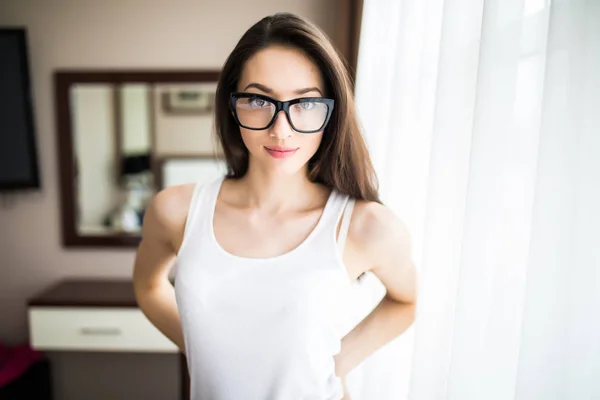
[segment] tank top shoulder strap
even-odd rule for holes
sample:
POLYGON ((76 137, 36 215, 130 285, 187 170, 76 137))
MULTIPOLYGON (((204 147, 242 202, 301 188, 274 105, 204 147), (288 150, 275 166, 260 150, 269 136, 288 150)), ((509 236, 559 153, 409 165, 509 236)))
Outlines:
POLYGON ((355 199, 350 197, 346 196, 346 202, 344 210, 342 217, 340 229, 337 242, 340 253, 343 253, 343 251, 346 239, 354 206, 355 202, 355 199))
POLYGON ((351 216, 355 201, 353 198, 348 195, 342 194, 334 190, 332 202, 327 218, 330 228, 327 229, 333 229, 334 232, 337 232, 338 225, 340 228, 339 233, 333 237, 336 238, 336 244, 340 252, 342 251, 345 243, 350 222, 351 216))
POLYGON ((210 204, 210 199, 214 190, 218 190, 219 185, 224 178, 225 177, 220 177, 212 181, 203 181, 195 183, 192 195, 190 201, 184 228, 183 239, 179 251, 180 254, 187 240, 194 230, 201 227, 201 219, 207 216, 207 214, 203 209, 210 204))

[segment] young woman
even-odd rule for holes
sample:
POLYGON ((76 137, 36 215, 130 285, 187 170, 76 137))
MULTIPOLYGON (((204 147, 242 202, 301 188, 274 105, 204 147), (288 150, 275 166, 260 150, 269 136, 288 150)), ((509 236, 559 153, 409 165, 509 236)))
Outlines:
POLYGON ((374 172, 357 120, 348 71, 328 39, 314 24, 291 14, 278 14, 261 19, 244 34, 224 65, 216 93, 216 131, 226 157, 228 175, 213 182, 170 187, 157 194, 146 213, 134 270, 134 284, 139 305, 151 322, 186 353, 191 380, 192 400, 338 400, 344 398, 346 374, 380 347, 403 332, 413 322, 415 307, 415 272, 411 260, 409 236, 403 224, 379 201, 374 172), (337 322, 342 292, 365 272, 373 273, 386 286, 387 294, 371 314, 343 338, 337 322), (175 262, 178 268, 174 286, 169 283, 168 273, 175 262))

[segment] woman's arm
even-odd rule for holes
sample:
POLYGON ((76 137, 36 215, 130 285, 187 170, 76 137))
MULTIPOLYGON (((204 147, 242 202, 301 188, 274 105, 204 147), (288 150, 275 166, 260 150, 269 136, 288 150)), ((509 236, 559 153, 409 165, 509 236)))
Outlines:
POLYGON ((404 224, 388 209, 377 203, 364 203, 356 207, 348 235, 348 243, 358 250, 365 265, 364 271, 369 270, 376 275, 386 288, 387 292, 383 299, 371 313, 343 338, 341 351, 336 357, 336 372, 342 378, 371 354, 404 332, 415 320, 416 286, 416 273, 412 260, 410 236, 404 224))
POLYGON ((177 187, 164 190, 157 194, 145 213, 142 231, 142 240, 138 248, 136 256, 133 275, 134 288, 138 305, 146 316, 159 330, 179 347, 183 353, 184 343, 181 323, 175 297, 174 288, 168 277, 177 252, 174 238, 182 236, 189 203, 185 203, 185 197, 189 198, 181 187, 177 187))

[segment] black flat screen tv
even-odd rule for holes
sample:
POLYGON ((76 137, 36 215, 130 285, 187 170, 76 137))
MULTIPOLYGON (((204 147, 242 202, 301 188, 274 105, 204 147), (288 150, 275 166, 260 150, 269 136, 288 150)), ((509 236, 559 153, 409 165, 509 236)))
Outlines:
POLYGON ((35 128, 33 113, 33 99, 30 82, 27 37, 25 29, 0 27, 0 192, 28 189, 36 189, 40 187, 35 128))

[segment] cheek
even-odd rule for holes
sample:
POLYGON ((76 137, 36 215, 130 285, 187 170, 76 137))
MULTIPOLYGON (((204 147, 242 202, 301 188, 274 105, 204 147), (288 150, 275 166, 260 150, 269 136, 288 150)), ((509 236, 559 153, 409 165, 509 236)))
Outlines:
POLYGON ((256 149, 262 146, 262 142, 264 142, 264 139, 262 137, 263 134, 262 131, 254 131, 242 128, 240 128, 240 134, 243 142, 248 150, 252 153, 256 149))
POLYGON ((315 134, 308 134, 303 136, 299 144, 303 148, 304 152, 308 160, 315 154, 321 144, 323 133, 317 133, 315 134))

